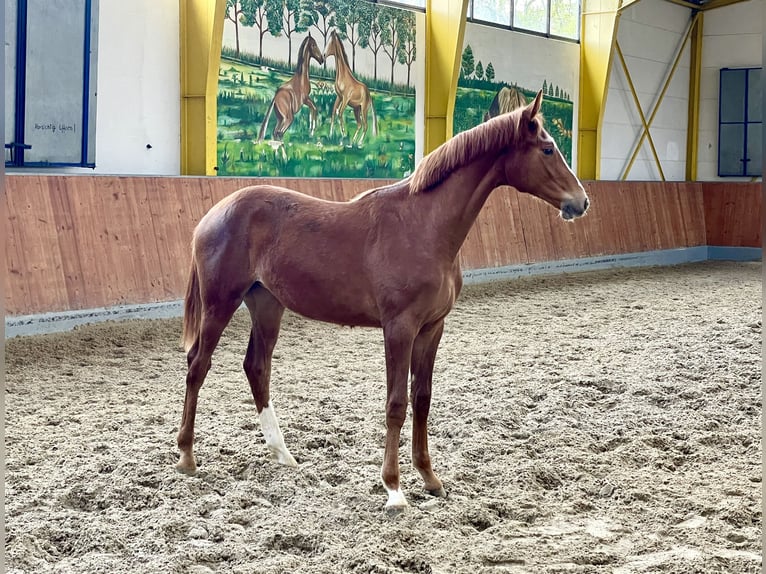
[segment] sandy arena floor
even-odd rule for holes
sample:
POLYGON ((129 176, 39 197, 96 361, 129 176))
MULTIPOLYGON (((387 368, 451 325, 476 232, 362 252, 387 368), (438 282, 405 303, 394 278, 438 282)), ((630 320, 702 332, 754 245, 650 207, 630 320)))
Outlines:
POLYGON ((300 464, 298 470, 279 466, 268 457, 241 364, 247 340, 247 313, 240 312, 225 334, 202 392, 196 425, 199 474, 192 478, 176 473, 176 437, 184 393, 185 357, 179 346, 180 319, 93 325, 68 333, 7 341, 6 438, 6 559, 12 573, 399 573, 679 573, 759 573, 761 561, 761 263, 707 263, 684 266, 533 278, 466 289, 449 319, 437 360, 430 426, 433 464, 449 492, 448 499, 433 499, 422 492, 420 479, 410 465, 410 426, 404 428, 401 452, 403 488, 411 507, 392 515, 383 510, 386 497, 379 479, 384 437, 384 363, 381 331, 341 328, 286 315, 274 362, 272 394, 288 446, 300 464))

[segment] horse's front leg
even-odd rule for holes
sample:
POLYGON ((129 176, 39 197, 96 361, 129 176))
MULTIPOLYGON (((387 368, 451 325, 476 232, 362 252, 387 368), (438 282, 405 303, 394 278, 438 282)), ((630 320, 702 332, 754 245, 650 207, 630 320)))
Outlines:
POLYGON ((443 332, 444 322, 441 320, 433 324, 425 326, 416 337, 413 347, 411 366, 412 377, 411 388, 411 398, 413 413, 412 459, 413 465, 419 472, 424 481, 425 489, 434 496, 447 496, 441 481, 432 470, 428 446, 427 423, 430 408, 433 370, 438 346, 443 332))
POLYGON ((384 326, 384 332, 387 379, 386 427, 387 427, 384 457, 381 475, 384 486, 388 494, 387 508, 404 508, 408 503, 400 488, 399 457, 399 444, 401 429, 406 418, 407 402, 407 379, 416 329, 412 328, 406 321, 395 321, 384 326))
POLYGON ((316 128, 317 118, 317 107, 311 99, 307 97, 305 100, 306 105, 310 108, 310 137, 313 137, 316 128))
POLYGON ((332 138, 334 131, 334 126, 336 117, 338 113, 338 109, 342 101, 339 95, 335 101, 333 107, 331 119, 330 130, 330 138, 332 138))

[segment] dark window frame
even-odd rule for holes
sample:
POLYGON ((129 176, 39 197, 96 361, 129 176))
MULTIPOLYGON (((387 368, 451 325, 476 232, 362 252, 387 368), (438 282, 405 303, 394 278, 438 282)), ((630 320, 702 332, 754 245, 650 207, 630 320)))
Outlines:
POLYGON ((16 28, 15 81, 15 96, 12 120, 14 124, 13 141, 4 143, 4 148, 10 151, 10 159, 5 161, 6 168, 48 168, 71 167, 96 168, 95 159, 91 162, 88 157, 95 156, 95 136, 91 134, 91 65, 93 42, 94 3, 99 0, 84 0, 84 21, 82 61, 83 68, 80 161, 68 162, 26 161, 24 151, 33 148, 26 141, 26 88, 28 14, 28 0, 17 0, 16 28))
MULTIPOLYGON (((748 163, 753 159, 748 157, 748 135, 750 130, 754 129, 760 134, 764 133, 762 127, 763 123, 762 119, 758 121, 749 121, 749 87, 752 70, 757 70, 761 71, 761 81, 763 85, 763 72, 761 67, 747 67, 745 68, 722 68, 719 72, 718 124, 717 174, 718 177, 763 177, 763 165, 759 174, 748 173, 748 163), (743 121, 723 121, 723 99, 722 94, 725 73, 734 72, 745 72, 744 99, 743 105, 744 111, 743 121), (739 173, 722 172, 722 151, 721 138, 722 126, 739 126, 743 126, 742 157, 740 158, 741 168, 739 173)), ((763 115, 763 109, 760 114, 763 115)))

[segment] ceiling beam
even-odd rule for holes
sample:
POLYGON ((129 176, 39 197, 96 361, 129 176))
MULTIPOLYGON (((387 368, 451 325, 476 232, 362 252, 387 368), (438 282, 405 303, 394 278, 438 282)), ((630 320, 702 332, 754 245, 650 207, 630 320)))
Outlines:
MULTIPOLYGON (((685 0, 665 0, 674 4, 685 7, 695 10, 699 10, 702 9, 702 5, 692 2, 685 0)), ((736 1, 742 1, 738 0, 736 1)))
POLYGON ((711 0, 700 6, 700 10, 706 11, 716 9, 745 1, 747 0, 711 0))

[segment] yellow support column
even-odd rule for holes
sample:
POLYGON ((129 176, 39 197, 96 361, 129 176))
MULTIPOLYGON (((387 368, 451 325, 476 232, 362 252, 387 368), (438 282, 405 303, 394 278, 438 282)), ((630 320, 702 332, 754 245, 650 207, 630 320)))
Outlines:
POLYGON ((610 69, 618 27, 620 0, 582 0, 581 38, 580 51, 581 59, 580 68, 578 125, 577 174, 581 179, 598 179, 600 175, 601 124, 608 86, 610 69))
POLYGON ((455 99, 463 45, 468 0, 426 0, 425 108, 424 154, 428 154, 452 136, 455 99))
POLYGON ((703 13, 699 12, 693 21, 690 32, 690 68, 687 137, 686 168, 685 175, 687 181, 697 181, 698 155, 699 127, 700 83, 702 67, 703 23, 703 13))
POLYGON ((179 0, 180 4, 181 136, 181 175, 215 175, 216 158, 217 88, 226 0, 179 0))

